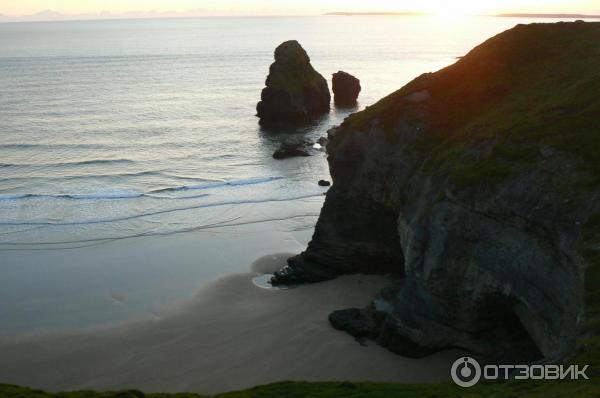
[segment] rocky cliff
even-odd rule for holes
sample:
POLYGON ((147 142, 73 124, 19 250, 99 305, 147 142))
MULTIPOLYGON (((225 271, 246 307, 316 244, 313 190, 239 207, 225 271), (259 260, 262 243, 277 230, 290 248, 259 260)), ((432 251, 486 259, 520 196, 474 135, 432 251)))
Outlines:
POLYGON ((574 353, 579 338, 596 333, 589 325, 599 299, 586 280, 600 247, 583 229, 600 211, 600 23, 573 23, 519 25, 481 44, 455 64, 435 73, 425 74, 364 111, 351 116, 329 133, 328 159, 333 180, 308 250, 288 261, 289 265, 275 275, 273 283, 315 282, 346 273, 391 273, 394 281, 366 308, 339 311, 329 316, 333 325, 358 337, 370 338, 398 353, 417 357, 447 347, 462 347, 489 359, 510 361, 560 360, 574 353))
POLYGON ((330 95, 327 80, 312 67, 309 56, 297 41, 291 40, 283 43, 275 49, 275 61, 270 67, 269 74, 266 80, 266 85, 261 94, 261 100, 257 105, 257 114, 262 124, 277 123, 303 123, 330 111, 330 95))

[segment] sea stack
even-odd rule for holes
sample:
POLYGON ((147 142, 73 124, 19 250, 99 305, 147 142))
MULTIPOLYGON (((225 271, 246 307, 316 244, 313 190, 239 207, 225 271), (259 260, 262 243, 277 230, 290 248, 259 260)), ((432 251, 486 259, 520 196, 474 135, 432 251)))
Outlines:
POLYGON ((333 74, 332 83, 332 88, 334 95, 334 101, 337 105, 348 106, 356 105, 358 96, 361 90, 360 80, 347 72, 339 71, 333 74))
POLYGON ((329 112, 331 97, 326 79, 314 69, 310 63, 310 59, 306 52, 297 41, 291 40, 283 43, 275 49, 275 61, 270 67, 269 75, 266 80, 266 85, 261 94, 261 100, 257 105, 257 115, 260 119, 260 124, 281 123, 301 124, 329 112))

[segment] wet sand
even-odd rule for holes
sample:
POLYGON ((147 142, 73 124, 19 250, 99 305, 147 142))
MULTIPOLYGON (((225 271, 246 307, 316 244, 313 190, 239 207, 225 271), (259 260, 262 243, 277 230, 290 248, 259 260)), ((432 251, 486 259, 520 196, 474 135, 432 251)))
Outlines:
POLYGON ((135 388, 148 392, 185 392, 214 393, 239 389, 283 380, 342 381, 436 382, 449 380, 450 365, 460 352, 448 351, 418 360, 400 357, 372 343, 365 347, 346 334, 335 330, 328 324, 327 317, 333 310, 356 306, 364 306, 386 282, 386 277, 357 275, 341 277, 332 281, 281 290, 259 288, 251 280, 259 273, 268 273, 280 266, 287 254, 265 257, 254 263, 249 273, 231 275, 220 279, 199 291, 193 300, 153 320, 142 321, 102 330, 32 338, 18 342, 0 344, 0 382, 17 384, 54 391, 89 389, 109 390, 135 388))

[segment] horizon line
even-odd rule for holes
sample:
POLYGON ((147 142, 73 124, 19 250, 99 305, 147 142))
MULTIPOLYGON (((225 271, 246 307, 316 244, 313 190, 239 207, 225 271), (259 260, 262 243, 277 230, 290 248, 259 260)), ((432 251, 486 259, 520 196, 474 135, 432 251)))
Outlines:
MULTIPOLYGON (((181 12, 168 11, 160 12, 152 10, 148 11, 134 11, 122 13, 114 13, 107 11, 103 11, 95 13, 71 14, 62 13, 51 10, 44 10, 37 13, 18 16, 11 16, 0 13, 0 23, 62 22, 86 22, 114 20, 164 19, 224 18, 265 17, 297 17, 320 16, 405 16, 424 17, 435 16, 435 13, 414 11, 381 11, 355 12, 339 11, 320 13, 272 13, 224 13, 208 10, 193 10, 181 12), (46 15, 48 19, 44 19, 46 15)), ((505 17, 522 18, 579 18, 600 19, 600 14, 570 13, 501 13, 499 14, 466 14, 465 17, 496 17, 501 18, 505 17)))

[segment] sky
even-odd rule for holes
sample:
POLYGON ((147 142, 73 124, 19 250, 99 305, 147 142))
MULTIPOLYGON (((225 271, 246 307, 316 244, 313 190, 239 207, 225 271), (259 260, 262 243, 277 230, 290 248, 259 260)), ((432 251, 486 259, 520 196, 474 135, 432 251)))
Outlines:
POLYGON ((29 15, 49 10, 62 14, 78 15, 85 14, 124 14, 131 13, 200 14, 318 14, 335 11, 363 12, 370 11, 413 11, 443 14, 490 14, 519 12, 546 13, 575 13, 600 14, 600 0, 390 0, 329 0, 325 1, 321 0, 0 0, 0 14, 13 17, 29 15))

